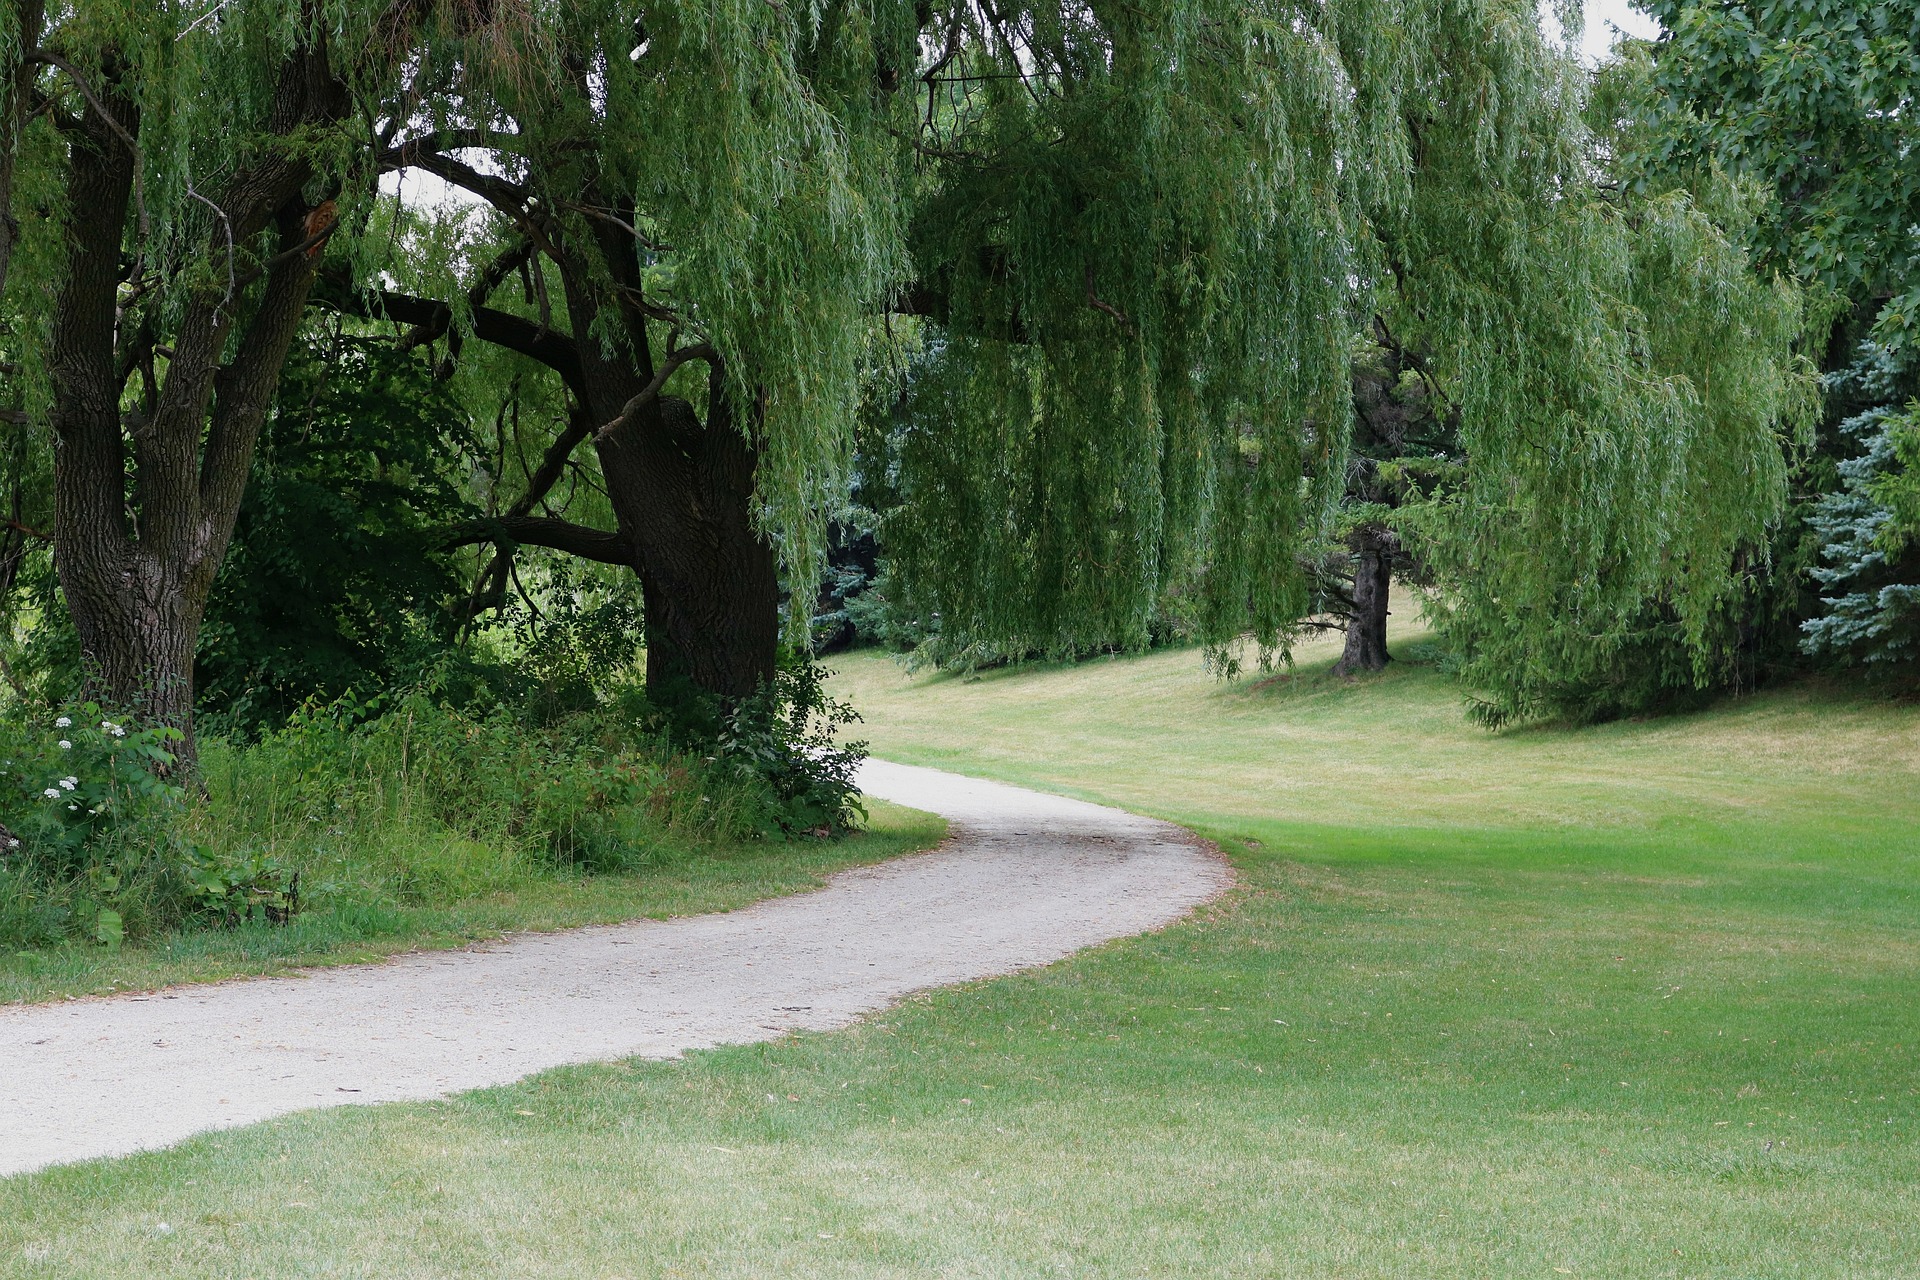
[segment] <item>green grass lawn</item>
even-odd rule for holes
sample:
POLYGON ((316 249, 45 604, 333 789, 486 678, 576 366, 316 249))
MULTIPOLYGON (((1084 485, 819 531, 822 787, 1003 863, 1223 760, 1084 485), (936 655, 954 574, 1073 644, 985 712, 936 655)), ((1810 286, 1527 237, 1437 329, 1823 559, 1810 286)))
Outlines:
POLYGON ((280 972, 304 966, 364 962, 407 951, 455 947, 514 931, 549 930, 733 909, 752 902, 816 887, 835 871, 929 847, 944 834, 944 824, 924 813, 873 802, 868 830, 839 841, 762 841, 703 845, 632 874, 583 876, 520 874, 509 889, 447 902, 412 906, 351 904, 306 912, 282 928, 258 922, 231 929, 199 929, 171 934, 150 945, 111 951, 89 944, 0 954, 0 1005, 280 972))
POLYGON ((1920 1260, 1920 713, 1795 689, 1672 721, 1489 735, 1462 722, 1458 691, 1420 667, 1348 686, 1325 675, 1331 650, 1316 646, 1288 678, 1216 685, 1191 651, 960 679, 904 676, 878 656, 837 660, 878 753, 1097 798, 1184 821, 1222 841, 1242 887, 1195 920, 1033 973, 924 996, 850 1031, 697 1054, 684 1061, 568 1069, 440 1103, 316 1113, 200 1139, 172 1151, 0 1181, 0 1275, 503 1277, 718 1276, 1916 1277, 1920 1260))

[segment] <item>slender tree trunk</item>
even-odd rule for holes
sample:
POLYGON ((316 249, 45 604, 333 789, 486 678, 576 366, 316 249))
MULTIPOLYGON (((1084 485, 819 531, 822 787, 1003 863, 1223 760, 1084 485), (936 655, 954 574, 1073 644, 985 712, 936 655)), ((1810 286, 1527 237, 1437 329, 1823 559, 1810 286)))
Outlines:
POLYGON ((1390 661, 1387 640, 1393 545, 1392 534, 1369 525, 1355 533, 1351 550, 1354 570, 1353 611, 1348 623, 1343 654, 1334 669, 1336 675, 1346 676, 1382 670, 1390 661))

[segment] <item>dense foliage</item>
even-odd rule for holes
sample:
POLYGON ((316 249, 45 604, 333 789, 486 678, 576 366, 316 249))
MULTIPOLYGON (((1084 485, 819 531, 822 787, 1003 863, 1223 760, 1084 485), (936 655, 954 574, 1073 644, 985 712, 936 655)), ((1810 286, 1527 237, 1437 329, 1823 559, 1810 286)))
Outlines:
POLYGON ((603 700, 556 715, 536 701, 489 701, 429 683, 308 705, 252 742, 209 736, 196 790, 153 772, 172 763, 177 731, 113 719, 90 703, 41 720, 12 706, 0 720, 0 945, 19 948, 82 939, 118 945, 184 927, 284 921, 296 911, 354 912, 467 899, 549 877, 632 872, 728 841, 842 832, 861 814, 850 774, 862 752, 835 739, 848 714, 820 694, 818 671, 800 666, 782 687, 739 713, 714 755, 676 751, 660 734, 642 692, 631 681, 603 700))
POLYGON ((1902 347, 1914 341, 1920 313, 1913 228, 1920 224, 1920 174, 1910 162, 1920 131, 1912 106, 1920 86, 1920 4, 1907 0, 1836 3, 1831 0, 1646 0, 1643 6, 1666 30, 1652 52, 1654 102, 1632 140, 1632 163, 1648 182, 1670 173, 1720 168, 1760 183, 1771 198, 1758 207, 1751 238, 1765 264, 1826 287, 1876 327, 1881 342, 1902 347))
POLYGON ((1344 508, 1354 352, 1381 342, 1418 365, 1444 403, 1459 471, 1423 496, 1422 556, 1443 585, 1443 619, 1491 718, 1557 711, 1556 683, 1604 680, 1649 611, 1666 614, 1685 684, 1709 665, 1713 623, 1785 505, 1789 446, 1811 411, 1810 371, 1795 351, 1803 310, 1794 286, 1757 270, 1743 244, 1752 203, 1724 180, 1648 187, 1609 169, 1621 149, 1612 98, 1589 110, 1584 74, 1542 39, 1530 13, 1488 4, 1433 10, 1355 4, 1296 16, 1288 39, 1259 44, 1258 73, 1285 77, 1268 126, 1234 134, 1244 153, 1217 157, 1196 136, 1241 111, 1210 96, 1223 72, 1166 71, 1151 125, 1113 108, 1127 65, 1058 56, 1058 98, 970 92, 952 105, 937 172, 957 193, 923 214, 921 234, 958 287, 912 381, 916 407, 900 455, 904 504, 884 532, 909 613, 935 617, 949 652, 1067 652, 1146 642, 1170 599, 1190 599, 1200 635, 1223 646, 1246 631, 1275 649, 1319 613, 1310 550, 1382 521, 1366 496, 1344 508), (1020 183, 1076 195, 1030 225, 960 221, 959 193, 1020 183), (1205 167, 1217 161, 1284 175, 1284 188, 1236 186, 1205 167), (1099 154, 1101 187, 1079 192, 1057 169, 1099 154), (1029 151, 1006 144, 1007 118, 1062 145, 1029 151), (1166 243, 1148 264, 1134 263, 1120 243, 1166 243), (1307 118, 1337 122, 1309 144, 1298 132, 1307 118), (1257 252, 1260 262, 1229 286, 1225 271, 1257 252), (1067 300, 1066 275, 1091 285, 1067 300))
POLYGON ((1821 540, 1821 563, 1810 570, 1822 589, 1822 610, 1804 623, 1806 649, 1812 654, 1863 662, 1881 671, 1910 672, 1920 655, 1920 561, 1910 479, 1920 468, 1920 423, 1916 419, 1911 348, 1894 349, 1863 343, 1853 364, 1827 378, 1833 414, 1840 419, 1835 432, 1853 451, 1837 468, 1840 485, 1814 502, 1808 521, 1821 540))
POLYGON ((1905 549, 1916 533, 1913 470, 1902 422, 1916 318, 1915 228, 1920 222, 1920 179, 1908 161, 1919 138, 1911 105, 1920 80, 1920 4, 1903 0, 1854 5, 1810 0, 1722 4, 1663 0, 1646 6, 1668 29, 1660 41, 1642 50, 1652 91, 1630 113, 1621 148, 1628 170, 1643 184, 1725 173, 1755 185, 1761 195, 1745 237, 1762 265, 1789 273, 1809 286, 1828 327, 1810 347, 1824 374, 1827 404, 1823 425, 1795 468, 1795 501, 1769 564, 1760 564, 1741 632, 1770 638, 1803 632, 1806 652, 1828 664, 1863 662, 1884 675, 1913 679, 1912 650, 1901 641, 1906 593, 1915 576, 1905 549))
POLYGON ((473 452, 464 411, 426 371, 421 353, 399 352, 383 339, 333 331, 313 335, 294 349, 236 521, 234 542, 213 592, 199 642, 197 681, 200 707, 217 726, 250 732, 279 724, 310 698, 330 701, 352 690, 380 690, 447 649, 456 624, 452 607, 468 586, 440 545, 450 527, 474 512, 448 461, 473 452))

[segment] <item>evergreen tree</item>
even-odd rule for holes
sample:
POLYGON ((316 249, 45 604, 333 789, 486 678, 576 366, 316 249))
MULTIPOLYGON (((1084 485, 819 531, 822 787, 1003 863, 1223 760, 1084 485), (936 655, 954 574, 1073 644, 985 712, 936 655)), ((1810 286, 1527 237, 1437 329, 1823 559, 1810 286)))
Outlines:
POLYGON ((1910 514, 1903 520, 1899 495, 1889 491, 1920 462, 1913 397, 1920 388, 1902 354, 1875 343, 1864 343, 1852 365, 1826 378, 1838 435, 1856 451, 1838 466, 1839 486, 1814 503, 1808 521, 1821 540, 1821 562, 1810 571, 1823 590, 1821 611, 1803 624, 1805 649, 1812 654, 1865 663, 1879 670, 1901 668, 1909 672, 1920 653, 1920 552, 1910 514))

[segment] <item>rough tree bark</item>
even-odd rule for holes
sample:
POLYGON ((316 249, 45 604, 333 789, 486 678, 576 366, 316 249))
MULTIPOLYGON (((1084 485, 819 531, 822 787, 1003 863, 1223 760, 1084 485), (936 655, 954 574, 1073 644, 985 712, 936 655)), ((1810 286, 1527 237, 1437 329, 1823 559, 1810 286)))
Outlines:
POLYGON ((1333 672, 1343 676, 1382 670, 1391 659, 1387 647, 1389 599, 1395 540, 1391 532, 1376 525, 1365 525, 1356 530, 1349 544, 1354 573, 1353 608, 1347 624, 1343 653, 1333 672))
POLYGON ((773 549, 751 525, 756 453, 732 424, 717 391, 703 424, 685 401, 669 397, 650 430, 621 430, 596 445, 619 523, 638 552, 634 561, 643 590, 649 695, 663 706, 695 711, 688 701, 707 695, 728 703, 748 695, 774 675, 778 646, 778 583, 773 549))
MULTIPOLYGON (((153 378, 154 331, 132 314, 117 315, 123 276, 121 250, 135 174, 139 113, 109 66, 93 90, 98 100, 70 128, 68 265, 51 336, 52 428, 56 439, 54 557, 96 695, 182 730, 182 765, 193 765, 193 660, 208 595, 230 538, 260 429, 314 274, 301 190, 314 174, 298 148, 276 148, 234 174, 217 199, 235 243, 244 246, 272 227, 279 235, 258 286, 229 297, 224 282, 191 293, 180 312, 163 378, 153 378), (139 370, 148 389, 136 411, 120 413, 122 387, 139 370)), ((299 47, 283 65, 267 131, 279 137, 342 117, 349 105, 344 87, 331 73, 323 43, 299 47)), ((223 257, 229 244, 225 225, 215 231, 206 252, 223 257)))
POLYGON ((562 269, 573 332, 589 333, 602 312, 612 310, 626 341, 625 359, 609 357, 601 343, 584 343, 581 366, 591 412, 601 424, 593 439, 621 535, 632 546, 643 593, 649 697, 688 730, 710 733, 712 711, 751 694, 774 675, 778 653, 778 581, 774 550, 752 522, 758 454, 751 438, 753 423, 739 419, 719 355, 701 343, 655 361, 649 336, 638 246, 630 232, 635 210, 606 201, 595 183, 589 183, 582 200, 590 207, 615 208, 617 221, 595 220, 591 252, 608 274, 610 288, 577 257, 562 269), (661 393, 670 374, 696 358, 708 369, 705 420, 684 400, 661 393))
MULTIPOLYGON (((779 638, 779 592, 775 552, 753 522, 757 451, 732 402, 718 354, 702 343, 655 358, 646 321, 658 311, 644 298, 631 207, 604 199, 591 182, 577 194, 581 206, 615 212, 593 224, 593 234, 569 240, 560 224, 540 216, 530 191, 449 158, 441 150, 456 139, 415 139, 386 153, 384 167, 418 166, 489 201, 527 231, 560 275, 571 334, 617 332, 622 340, 612 348, 597 339, 578 342, 552 328, 488 309, 485 297, 506 275, 486 269, 468 300, 472 336, 518 351, 559 372, 571 393, 573 422, 550 450, 524 496, 504 515, 460 534, 460 540, 544 546, 633 569, 643 590, 648 694, 676 725, 694 737, 714 731, 714 713, 752 693, 775 675, 779 638), (560 474, 569 452, 590 440, 597 454, 617 528, 608 532, 529 514, 560 474), (664 389, 669 374, 697 359, 708 369, 705 412, 664 389)), ((375 300, 350 301, 331 293, 336 304, 374 311, 413 326, 408 344, 454 337, 452 310, 442 303, 386 293, 375 300)))

